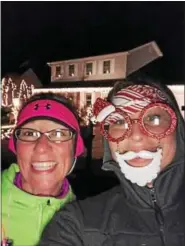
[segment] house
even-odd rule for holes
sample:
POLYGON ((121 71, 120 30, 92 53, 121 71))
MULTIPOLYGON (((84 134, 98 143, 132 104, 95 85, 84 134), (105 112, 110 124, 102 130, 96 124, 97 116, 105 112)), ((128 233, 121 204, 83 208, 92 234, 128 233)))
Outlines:
MULTIPOLYGON (((76 59, 48 62, 51 69, 51 84, 46 88, 38 89, 34 89, 34 93, 45 92, 49 91, 56 93, 60 93, 71 99, 76 106, 80 109, 93 104, 97 97, 107 97, 108 93, 115 83, 116 81, 121 80, 132 74, 156 59, 162 56, 162 52, 154 41, 128 51, 82 58, 76 59)), ((171 81, 170 87, 174 93, 181 109, 184 104, 184 86, 176 85, 171 81)))
POLYGON ((142 67, 156 59, 162 56, 162 54, 155 41, 148 43, 131 50, 125 52, 121 52, 96 56, 69 60, 50 62, 48 64, 51 68, 51 83, 56 82, 63 82, 90 81, 123 79, 134 72, 138 70, 142 67))
POLYGON ((96 56, 82 58, 69 60, 57 61, 48 63, 51 69, 51 81, 50 85, 46 88, 42 89, 35 89, 33 93, 38 93, 42 91, 51 91, 56 93, 60 93, 71 99, 78 108, 83 108, 94 103, 97 97, 106 97, 109 91, 117 80, 122 80, 128 76, 154 60, 162 56, 162 54, 155 41, 148 43, 131 50, 122 52, 115 53, 96 56))

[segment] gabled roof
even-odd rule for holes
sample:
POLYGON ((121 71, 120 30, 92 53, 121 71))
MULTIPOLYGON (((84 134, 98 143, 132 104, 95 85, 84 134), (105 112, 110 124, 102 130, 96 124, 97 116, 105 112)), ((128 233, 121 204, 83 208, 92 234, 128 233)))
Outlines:
POLYGON ((22 74, 16 73, 7 73, 5 77, 11 78, 13 81, 17 86, 19 89, 20 83, 21 85, 22 80, 25 80, 27 85, 29 85, 33 84, 34 86, 34 87, 38 88, 42 87, 42 84, 40 80, 37 76, 32 69, 29 69, 27 70, 23 73, 22 74))

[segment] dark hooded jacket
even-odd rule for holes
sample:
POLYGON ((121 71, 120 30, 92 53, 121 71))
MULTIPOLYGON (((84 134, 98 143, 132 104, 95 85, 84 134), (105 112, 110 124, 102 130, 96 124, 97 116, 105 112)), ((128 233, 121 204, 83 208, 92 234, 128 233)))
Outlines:
POLYGON ((176 132, 177 149, 175 157, 172 163, 165 168, 158 176, 153 184, 153 188, 141 187, 125 179, 118 166, 111 158, 107 142, 105 140, 105 149, 103 169, 108 170, 114 170, 120 181, 120 185, 97 196, 81 201, 76 201, 68 205, 54 216, 51 222, 46 228, 42 236, 40 246, 83 246, 162 246, 185 246, 185 199, 184 146, 184 129, 185 124, 178 107, 171 92, 165 89, 160 88, 164 93, 177 114, 178 120, 178 124, 176 132))

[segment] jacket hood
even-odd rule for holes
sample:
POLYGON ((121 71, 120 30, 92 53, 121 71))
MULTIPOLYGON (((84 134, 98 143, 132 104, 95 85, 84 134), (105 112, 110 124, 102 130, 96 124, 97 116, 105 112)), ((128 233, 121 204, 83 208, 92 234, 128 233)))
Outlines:
MULTIPOLYGON (((156 191, 160 205, 163 206, 167 206, 170 202, 175 202, 177 195, 181 190, 185 183, 184 166, 184 153, 185 155, 184 146, 185 138, 184 140, 185 122, 183 118, 175 98, 173 94, 170 89, 165 86, 160 84, 150 83, 143 83, 156 87, 163 92, 166 97, 169 104, 174 110, 177 116, 176 141, 177 147, 175 156, 171 164, 168 165, 164 170, 160 172, 158 176, 154 182, 154 187, 156 191)), ((108 142, 105 138, 103 139, 104 145, 104 153, 102 170, 110 170, 115 172, 121 183, 124 188, 124 190, 131 199, 136 198, 135 201, 139 202, 139 204, 147 207, 151 203, 150 198, 147 190, 150 188, 144 187, 140 187, 137 185, 132 183, 125 178, 124 174, 121 173, 119 165, 112 158, 108 142)), ((125 85, 126 88, 129 85, 125 85)))

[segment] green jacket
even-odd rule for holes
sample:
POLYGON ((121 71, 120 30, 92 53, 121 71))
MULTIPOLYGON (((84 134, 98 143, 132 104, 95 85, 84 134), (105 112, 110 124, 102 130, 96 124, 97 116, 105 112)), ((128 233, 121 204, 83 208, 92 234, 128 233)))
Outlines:
POLYGON ((16 172, 19 172, 19 168, 17 164, 12 164, 9 168, 3 171, 2 176, 2 222, 1 222, 5 232, 5 236, 13 240, 13 246, 34 246, 38 244, 42 232, 47 223, 50 221, 56 211, 63 207, 67 203, 75 199, 75 197, 70 186, 70 190, 66 196, 62 199, 58 199, 51 197, 42 197, 31 195, 23 191, 18 188, 13 184, 16 172), (48 200, 50 200, 50 204, 48 204, 48 200))

